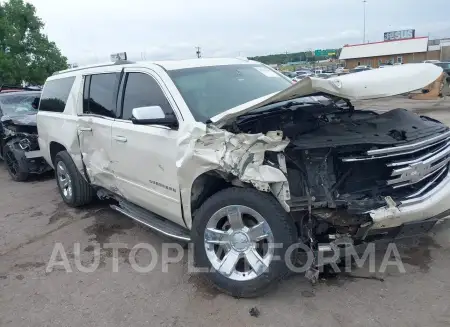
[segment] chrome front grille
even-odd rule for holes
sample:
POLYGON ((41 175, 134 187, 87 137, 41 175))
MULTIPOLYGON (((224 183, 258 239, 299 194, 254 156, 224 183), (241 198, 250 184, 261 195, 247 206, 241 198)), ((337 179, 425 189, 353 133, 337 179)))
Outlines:
POLYGON ((388 167, 396 167, 393 170, 391 175, 393 178, 387 181, 387 185, 391 185, 395 188, 411 185, 417 183, 438 173, 445 169, 450 160, 450 143, 446 143, 445 145, 432 152, 425 154, 418 158, 398 161, 387 164, 388 167))
MULTIPOLYGON (((341 158, 342 162, 346 163, 369 162, 376 160, 387 169, 386 174, 381 183, 383 183, 392 190, 406 190, 406 198, 411 198, 419 196, 436 185, 448 170, 450 159, 450 131, 421 141, 400 146, 366 151, 365 155, 341 158)), ((400 192, 405 195, 405 191, 400 192)))

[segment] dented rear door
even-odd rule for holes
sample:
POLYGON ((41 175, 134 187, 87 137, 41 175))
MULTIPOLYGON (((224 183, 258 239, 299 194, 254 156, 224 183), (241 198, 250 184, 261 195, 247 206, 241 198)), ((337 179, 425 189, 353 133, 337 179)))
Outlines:
POLYGON ((114 192, 117 190, 115 176, 112 170, 111 147, 111 129, 116 113, 116 98, 120 74, 115 72, 110 73, 96 74, 85 76, 83 96, 83 114, 78 116, 78 134, 81 153, 84 165, 91 183, 97 186, 103 187, 114 192))

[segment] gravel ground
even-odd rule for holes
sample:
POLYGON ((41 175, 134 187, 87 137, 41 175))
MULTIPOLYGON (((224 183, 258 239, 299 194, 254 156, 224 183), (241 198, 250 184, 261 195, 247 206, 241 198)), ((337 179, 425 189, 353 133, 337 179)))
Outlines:
MULTIPOLYGON (((137 243, 149 243, 160 253, 165 239, 111 210, 105 204, 99 203, 83 209, 71 209, 62 203, 52 176, 44 176, 26 183, 12 182, 1 163, 0 166, 0 326, 165 326, 398 326, 448 326, 450 322, 450 236, 448 230, 450 223, 442 223, 431 233, 417 240, 398 244, 406 272, 402 274, 393 266, 384 273, 370 274, 367 267, 352 271, 351 275, 325 276, 313 287, 300 275, 294 275, 266 296, 255 299, 235 299, 222 294, 209 287, 196 275, 187 272, 188 258, 168 266, 168 272, 164 272, 160 260, 154 270, 148 273, 140 273, 133 270, 128 259, 129 250, 137 243), (63 243, 72 271, 68 273, 59 266, 49 273, 45 271, 55 243, 63 243), (99 268, 89 273, 81 273, 75 264, 75 242, 81 245, 81 260, 87 266, 93 259, 94 244, 102 247, 99 268), (119 251, 118 272, 113 272, 112 252, 104 247, 111 242, 124 243, 128 248, 119 251)), ((370 107, 382 111, 389 107, 409 107, 450 123, 449 101, 412 102, 399 97, 384 101, 358 103, 363 107, 370 107)), ((135 257, 143 267, 151 258, 149 251, 139 251, 135 257)), ((382 258, 380 253, 377 258, 378 265, 382 258)))

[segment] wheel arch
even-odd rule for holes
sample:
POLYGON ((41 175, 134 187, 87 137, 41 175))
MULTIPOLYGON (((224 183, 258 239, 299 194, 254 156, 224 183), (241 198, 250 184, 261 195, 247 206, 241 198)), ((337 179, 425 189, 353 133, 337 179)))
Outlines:
POLYGON ((217 170, 208 170, 196 176, 193 180, 186 195, 187 195, 187 201, 183 200, 185 220, 188 228, 191 228, 196 210, 211 196, 219 191, 233 186, 244 187, 251 187, 251 185, 242 182, 236 178, 236 177, 217 170))
POLYGON ((51 141, 49 146, 50 156, 52 164, 54 165, 55 162, 54 161, 57 154, 62 151, 67 151, 67 150, 64 145, 55 141, 51 141))

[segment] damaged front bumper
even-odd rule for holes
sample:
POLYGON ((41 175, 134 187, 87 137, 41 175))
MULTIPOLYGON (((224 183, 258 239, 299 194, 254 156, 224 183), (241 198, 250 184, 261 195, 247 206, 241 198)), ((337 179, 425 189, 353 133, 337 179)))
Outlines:
POLYGON ((43 156, 41 151, 39 150, 35 150, 33 151, 25 152, 25 157, 28 159, 33 159, 42 158, 43 156))
POLYGON ((37 136, 23 134, 18 137, 12 139, 8 141, 7 145, 11 151, 14 155, 19 164, 20 171, 25 172, 32 174, 42 174, 51 170, 52 169, 45 160, 37 142, 37 136))
POLYGON ((382 229, 396 227, 406 223, 415 222, 430 219, 438 219, 445 218, 450 215, 450 169, 444 178, 434 188, 418 197, 404 200, 397 204, 390 198, 386 198, 387 206, 372 210, 368 212, 373 221, 372 229, 382 229))

